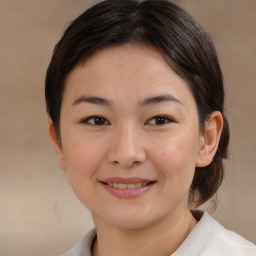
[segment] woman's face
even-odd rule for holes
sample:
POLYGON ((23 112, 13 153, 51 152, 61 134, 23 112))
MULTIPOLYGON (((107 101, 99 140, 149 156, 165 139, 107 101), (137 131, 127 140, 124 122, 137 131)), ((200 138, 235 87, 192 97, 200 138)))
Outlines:
POLYGON ((62 145, 59 149, 59 160, 61 168, 67 170, 73 190, 84 205, 90 209, 96 222, 101 221, 111 225, 129 228, 143 227, 174 214, 181 214, 188 209, 188 196, 190 187, 198 161, 202 138, 199 131, 199 122, 196 104, 191 92, 186 82, 177 75, 166 63, 156 50, 144 46, 134 46, 126 45, 104 49, 91 56, 85 63, 78 66, 68 76, 62 102, 60 122, 60 129, 62 145))

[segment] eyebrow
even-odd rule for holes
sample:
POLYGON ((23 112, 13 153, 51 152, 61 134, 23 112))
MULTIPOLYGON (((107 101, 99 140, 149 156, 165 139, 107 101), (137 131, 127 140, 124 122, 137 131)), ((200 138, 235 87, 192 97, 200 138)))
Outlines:
POLYGON ((149 97, 143 100, 141 104, 141 106, 151 105, 154 104, 164 102, 175 102, 181 104, 183 103, 179 100, 179 99, 172 95, 168 94, 164 94, 162 95, 155 96, 153 97, 149 97))
MULTIPOLYGON (((89 103, 97 105, 105 106, 109 106, 113 104, 113 102, 109 100, 100 97, 92 96, 80 96, 72 103, 72 107, 73 106, 83 103, 89 103)), ((161 95, 145 98, 140 105, 143 106, 151 105, 163 102, 175 102, 181 104, 183 103, 179 100, 179 99, 172 95, 168 94, 165 94, 161 95)))
POLYGON ((89 97, 85 96, 81 96, 75 100, 72 104, 72 106, 77 105, 81 103, 89 103, 99 105, 105 106, 109 106, 113 104, 112 101, 110 101, 106 99, 98 97, 93 96, 89 97))

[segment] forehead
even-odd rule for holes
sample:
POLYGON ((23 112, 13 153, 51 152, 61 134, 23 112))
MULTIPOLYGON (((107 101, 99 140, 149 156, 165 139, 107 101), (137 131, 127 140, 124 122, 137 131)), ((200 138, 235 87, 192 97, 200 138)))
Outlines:
POLYGON ((66 87, 64 93, 64 97, 74 98, 82 94, 102 96, 102 97, 122 99, 124 97, 132 99, 142 100, 142 98, 149 97, 155 94, 172 93, 179 97, 188 96, 193 97, 186 82, 172 70, 158 51, 150 47, 139 45, 126 44, 121 46, 108 47, 97 52, 90 57, 71 71, 66 81, 66 87))
POLYGON ((122 76, 123 80, 132 79, 136 73, 136 79, 138 79, 139 75, 145 79, 147 79, 150 75, 150 73, 154 73, 158 72, 164 68, 172 71, 162 56, 157 50, 152 47, 147 46, 143 45, 137 45, 125 44, 120 46, 113 46, 107 47, 97 51, 92 55, 84 61, 79 64, 76 68, 72 70, 68 76, 67 81, 69 81, 70 77, 74 76, 74 73, 78 74, 78 70, 86 74, 88 79, 92 78, 95 80, 96 77, 93 75, 100 74, 102 75, 97 77, 98 83, 102 77, 103 81, 104 80, 122 76))

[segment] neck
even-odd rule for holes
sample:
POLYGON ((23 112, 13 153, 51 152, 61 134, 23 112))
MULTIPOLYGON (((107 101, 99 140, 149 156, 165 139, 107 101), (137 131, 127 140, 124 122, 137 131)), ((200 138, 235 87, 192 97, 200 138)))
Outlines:
POLYGON ((178 212, 172 214, 172 215, 139 229, 126 229, 117 227, 101 222, 101 220, 94 215, 94 219, 97 230, 97 239, 94 245, 92 256, 105 256, 110 255, 115 256, 119 255, 126 256, 130 255, 137 256, 145 255, 150 256, 158 255, 161 256, 168 256, 177 250, 177 249, 185 239, 196 224, 197 222, 189 210, 182 213, 178 212))

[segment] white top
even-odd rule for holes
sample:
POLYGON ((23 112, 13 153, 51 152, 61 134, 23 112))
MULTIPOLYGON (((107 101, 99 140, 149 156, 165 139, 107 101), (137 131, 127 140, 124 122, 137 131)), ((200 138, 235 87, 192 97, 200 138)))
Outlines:
MULTIPOLYGON (((256 256, 256 245, 246 240, 242 237, 235 233, 226 229, 209 215, 205 211, 197 224, 190 233, 185 240, 177 250, 169 256, 256 256)), ((74 248, 63 254, 60 256, 91 256, 91 250, 92 244, 96 237, 96 229, 93 229, 86 234, 86 235, 74 248)))

